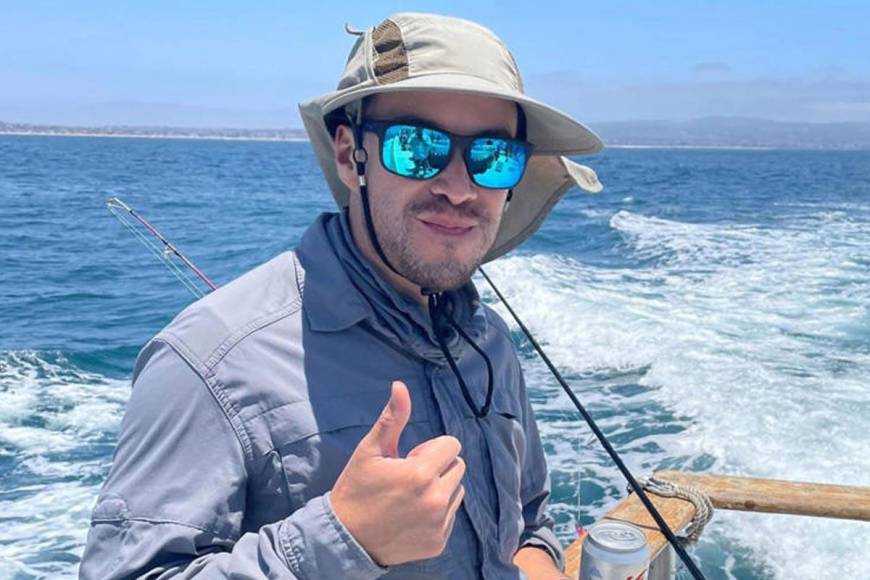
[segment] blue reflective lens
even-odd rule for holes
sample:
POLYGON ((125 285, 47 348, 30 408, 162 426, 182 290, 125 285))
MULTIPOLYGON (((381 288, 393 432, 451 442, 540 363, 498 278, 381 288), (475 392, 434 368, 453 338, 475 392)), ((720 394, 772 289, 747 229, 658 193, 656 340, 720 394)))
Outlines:
POLYGON ((523 143, 495 138, 478 138, 473 141, 466 153, 468 168, 475 182, 482 187, 497 189, 506 189, 514 187, 520 180, 525 168, 527 151, 523 143))
POLYGON ((388 127, 384 133, 382 148, 382 159, 386 169, 402 176, 418 179, 429 179, 438 174, 449 163, 450 143, 449 136, 434 129, 409 125, 396 124, 388 127))

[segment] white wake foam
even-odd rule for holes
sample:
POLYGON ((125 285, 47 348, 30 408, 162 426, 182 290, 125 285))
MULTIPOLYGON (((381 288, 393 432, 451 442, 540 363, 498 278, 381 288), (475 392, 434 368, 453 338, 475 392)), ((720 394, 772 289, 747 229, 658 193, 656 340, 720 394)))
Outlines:
MULTIPOLYGON (((790 224, 788 229, 680 223, 621 211, 611 218, 610 226, 620 233, 633 256, 655 265, 637 269, 602 269, 555 256, 540 255, 505 258, 489 266, 491 275, 557 364, 573 375, 589 405, 612 414, 602 424, 611 435, 629 432, 633 420, 655 427, 672 421, 675 433, 652 437, 658 449, 643 447, 650 442, 639 432, 624 446, 631 467, 655 467, 658 461, 683 457, 714 458, 713 472, 841 484, 867 485, 870 467, 870 403, 865 384, 870 372, 870 329, 866 307, 870 301, 870 278, 865 257, 870 249, 870 225, 843 212, 809 211, 804 221, 790 224), (648 389, 625 398, 613 386, 621 381, 648 389), (662 408, 669 412, 667 419, 656 415, 662 408)), ((777 578, 858 578, 870 553, 870 536, 864 524, 819 519, 723 513, 718 514, 710 535, 750 548, 756 561, 777 578)), ((577 469, 607 490, 622 488, 621 480, 600 453, 582 453, 581 423, 567 420, 544 426, 544 437, 554 453, 550 460, 556 471, 577 469)), ((561 398, 539 364, 530 359, 532 388, 546 396, 536 410, 560 409, 567 418, 572 411, 568 398, 561 398)), ((594 505, 586 512, 597 516, 605 506, 594 505)))
POLYGON ((94 453, 93 446, 111 444, 119 426, 129 388, 127 381, 113 380, 77 369, 61 355, 29 352, 1 352, 0 357, 0 448, 3 454, 14 459, 13 467, 3 475, 0 495, 0 577, 55 578, 75 576, 88 529, 90 513, 110 458, 102 451, 94 453))

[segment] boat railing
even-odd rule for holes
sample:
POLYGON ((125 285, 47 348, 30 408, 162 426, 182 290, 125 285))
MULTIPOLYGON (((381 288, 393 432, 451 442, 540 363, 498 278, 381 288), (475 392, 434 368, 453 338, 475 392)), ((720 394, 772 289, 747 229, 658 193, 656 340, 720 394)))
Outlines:
MULTIPOLYGON (((684 472, 667 470, 657 472, 652 476, 657 480, 697 489, 708 497, 714 507, 720 509, 846 519, 870 522, 870 486, 847 486, 720 475, 707 473, 684 472)), ((673 551, 645 508, 635 495, 631 494, 603 516, 599 521, 612 520, 627 522, 639 527, 646 533, 651 555, 650 571, 646 577, 650 580, 671 580, 675 575, 673 551)), ((651 493, 649 497, 673 531, 684 530, 696 515, 695 505, 685 499, 658 496, 651 493)), ((566 550, 566 574, 573 579, 578 577, 585 534, 581 534, 566 550)))

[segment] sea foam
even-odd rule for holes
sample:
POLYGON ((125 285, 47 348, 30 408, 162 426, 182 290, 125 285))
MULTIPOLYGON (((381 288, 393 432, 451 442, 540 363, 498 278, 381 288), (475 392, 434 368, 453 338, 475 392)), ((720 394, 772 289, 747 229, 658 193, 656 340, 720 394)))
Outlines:
POLYGON ((114 442, 129 389, 127 381, 115 380, 78 369, 59 353, 8 351, 0 354, 0 449, 11 461, 4 463, 0 493, 0 578, 54 578, 75 577, 89 524, 90 512, 112 456, 106 452, 114 442))
MULTIPOLYGON (((720 473, 839 484, 866 485, 870 466, 870 399, 865 388, 870 366, 866 304, 870 303, 870 275, 859 265, 870 248, 870 224, 840 213, 807 210, 807 216, 786 228, 681 223, 619 210, 609 220, 634 256, 646 265, 636 268, 603 268, 552 255, 514 256, 491 264, 489 272, 559 367, 572 378, 581 397, 638 474, 666 466, 720 473)), ((715 542, 724 554, 743 550, 761 575, 779 578, 839 578, 860 576, 870 545, 865 523, 721 511, 711 525, 704 543, 715 542)), ((586 482, 572 482, 578 489, 601 490, 591 501, 571 496, 561 510, 575 510, 578 518, 598 516, 625 493, 622 479, 597 445, 590 446, 587 431, 537 359, 526 349, 525 365, 554 474, 579 472, 586 482)), ((721 563, 721 574, 734 564, 721 563)), ((696 553, 711 553, 701 545, 696 553)))

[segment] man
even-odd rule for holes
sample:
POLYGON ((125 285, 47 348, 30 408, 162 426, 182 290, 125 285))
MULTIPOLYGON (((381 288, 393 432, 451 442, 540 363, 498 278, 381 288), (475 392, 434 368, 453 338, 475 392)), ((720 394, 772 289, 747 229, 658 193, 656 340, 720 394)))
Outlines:
POLYGON ((513 248, 537 229, 550 207, 576 182, 591 190, 600 188, 592 172, 560 156, 600 150, 600 140, 575 120, 524 96, 514 59, 493 33, 469 21, 430 15, 400 13, 358 36, 337 91, 302 105, 303 120, 341 213, 322 215, 306 232, 299 247, 262 265, 189 307, 142 349, 134 370, 134 384, 111 471, 95 507, 80 575, 100 579, 147 575, 162 578, 561 578, 562 554, 546 510, 549 488, 545 460, 508 328, 491 309, 481 304, 470 278, 476 266, 513 248), (426 138, 429 154, 422 162, 407 154, 417 138, 426 138))
POLYGON ((426 178, 426 173, 432 169, 428 161, 431 154, 431 149, 430 145, 427 141, 422 127, 418 127, 415 132, 413 138, 408 138, 413 145, 412 157, 415 170, 413 176, 417 178, 426 178))

